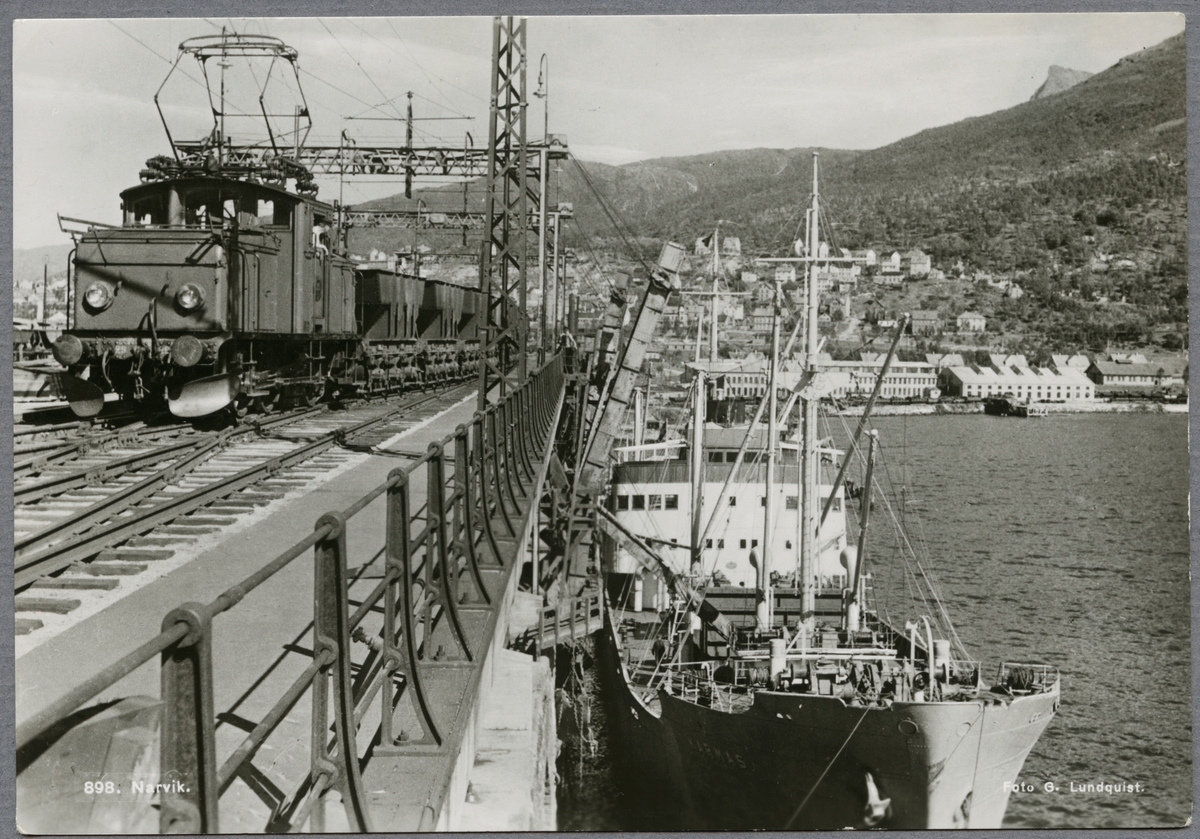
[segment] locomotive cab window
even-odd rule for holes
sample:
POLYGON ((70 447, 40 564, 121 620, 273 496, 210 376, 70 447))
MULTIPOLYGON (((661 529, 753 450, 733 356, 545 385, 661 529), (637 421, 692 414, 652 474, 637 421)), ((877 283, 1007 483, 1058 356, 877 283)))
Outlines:
POLYGON ((167 225, 168 221, 167 208, 165 198, 162 194, 156 194, 130 202, 126 208, 127 225, 136 226, 167 225))
POLYGON ((291 223, 292 208, 290 202, 260 199, 258 203, 259 207, 258 215, 264 224, 275 226, 288 227, 291 223))

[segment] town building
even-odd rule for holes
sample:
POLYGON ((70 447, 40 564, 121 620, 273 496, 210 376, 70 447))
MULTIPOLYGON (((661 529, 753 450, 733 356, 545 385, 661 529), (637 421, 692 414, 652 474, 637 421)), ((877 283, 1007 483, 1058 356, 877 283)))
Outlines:
POLYGON ((960 353, 926 353, 925 356, 927 362, 940 374, 942 370, 952 366, 965 366, 966 362, 960 353))
POLYGON ((873 267, 877 265, 877 255, 874 249, 859 249, 851 251, 851 255, 855 260, 863 265, 873 267))
POLYGON ((1092 400, 1096 397, 1095 384, 1079 370, 1071 367, 1051 367, 1035 368, 1027 366, 984 366, 973 364, 943 368, 938 381, 947 395, 970 398, 984 398, 1006 394, 1033 402, 1046 401, 1050 402, 1092 400))
POLYGON ((929 275, 931 268, 931 257, 919 249, 913 249, 901 255, 901 271, 912 278, 924 278, 929 275))
POLYGON ((1144 362, 1144 356, 1131 357, 1119 357, 1115 360, 1111 359, 1095 359, 1087 369, 1086 374, 1096 385, 1112 389, 1138 389, 1147 390, 1157 387, 1163 387, 1167 376, 1165 368, 1161 365, 1144 362))
POLYGON ((921 335, 925 336, 937 334, 941 329, 941 322, 939 314, 936 310, 917 310, 911 313, 910 330, 912 335, 921 335))
MULTIPOLYGON (((834 361, 826 354, 820 354, 817 360, 820 377, 819 387, 821 394, 838 398, 869 395, 874 389, 885 359, 881 353, 864 360, 854 361, 834 361)), ((708 372, 722 398, 742 397, 760 398, 766 393, 769 370, 769 363, 763 358, 693 362, 685 365, 690 371, 701 367, 708 372)), ((881 386, 880 395, 884 399, 921 397, 937 385, 937 374, 932 365, 924 362, 893 361, 881 386)), ((780 390, 792 390, 797 384, 804 372, 799 365, 787 361, 777 375, 777 383, 780 390)))
POLYGON ((960 332, 982 332, 986 330, 986 318, 977 312, 969 311, 961 314, 956 318, 957 330, 960 332))

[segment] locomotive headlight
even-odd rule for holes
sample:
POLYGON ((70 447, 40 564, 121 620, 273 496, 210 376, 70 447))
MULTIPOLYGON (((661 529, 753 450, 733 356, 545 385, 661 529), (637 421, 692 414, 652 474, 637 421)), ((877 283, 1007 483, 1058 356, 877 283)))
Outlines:
POLYGON ((84 294, 84 301, 87 307, 95 313, 106 309, 112 304, 114 297, 113 288, 106 283, 98 281, 88 286, 84 294))
POLYGON ((200 287, 194 284, 188 283, 181 288, 177 293, 175 299, 178 306, 181 310, 189 312, 200 308, 204 302, 204 294, 200 287))

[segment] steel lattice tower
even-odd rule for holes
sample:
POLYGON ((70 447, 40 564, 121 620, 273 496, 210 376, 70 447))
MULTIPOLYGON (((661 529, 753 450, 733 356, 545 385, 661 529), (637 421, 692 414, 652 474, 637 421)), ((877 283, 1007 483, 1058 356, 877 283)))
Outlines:
POLYGON ((486 407, 489 390, 499 383, 501 394, 514 382, 527 376, 526 343, 528 320, 526 301, 527 239, 529 193, 526 133, 527 89, 526 19, 510 17, 494 19, 493 34, 493 62, 491 78, 487 187, 484 211, 486 226, 480 261, 480 290, 484 293, 487 311, 480 323, 481 358, 478 403, 481 411, 486 407))

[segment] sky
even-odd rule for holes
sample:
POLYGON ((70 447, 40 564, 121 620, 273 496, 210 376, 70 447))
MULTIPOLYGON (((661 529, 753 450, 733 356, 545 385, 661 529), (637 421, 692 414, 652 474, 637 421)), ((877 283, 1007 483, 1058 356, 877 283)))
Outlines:
MULTIPOLYGON (((546 98, 530 97, 528 136, 540 139, 548 116, 549 132, 565 135, 576 158, 613 164, 747 147, 875 149, 922 130, 1017 105, 1035 93, 1052 65, 1099 73, 1123 57, 1183 31, 1183 16, 1169 13, 1007 15, 1003 14, 533 17, 528 20, 528 91, 545 90, 546 98)), ((167 78, 182 40, 229 30, 277 37, 299 51, 300 83, 313 121, 309 141, 335 144, 342 130, 361 143, 402 143, 405 93, 413 91, 417 144, 463 146, 469 132, 475 147, 486 145, 492 26, 490 17, 334 18, 45 20, 15 21, 13 44, 13 130, 14 248, 64 244, 56 214, 119 224, 119 192, 135 184, 147 158, 171 151, 153 99, 156 93, 173 136, 195 140, 207 134, 213 122, 199 68, 189 56, 167 78)), ((297 85, 283 66, 236 67, 226 70, 227 112, 255 113, 264 78, 268 111, 293 114, 297 85)), ((344 185, 343 200, 350 204, 398 192, 397 183, 365 179, 344 185)), ((231 136, 264 137, 260 121, 230 118, 226 127, 231 136)), ((324 181, 321 197, 338 198, 337 181, 324 181)))

